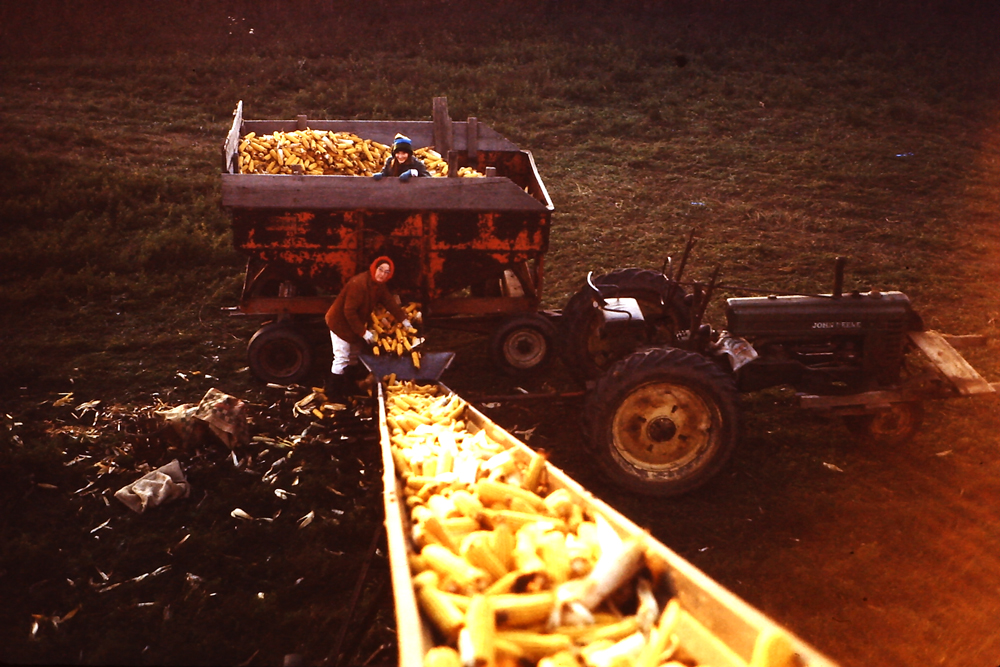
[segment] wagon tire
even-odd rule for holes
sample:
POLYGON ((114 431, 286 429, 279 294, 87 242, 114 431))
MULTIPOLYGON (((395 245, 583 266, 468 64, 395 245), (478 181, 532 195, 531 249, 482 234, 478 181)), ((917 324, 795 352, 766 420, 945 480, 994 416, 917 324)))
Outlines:
POLYGON ((496 366, 504 373, 511 376, 530 376, 546 368, 554 357, 554 346, 559 332, 547 317, 537 313, 512 316, 505 318, 490 337, 490 354, 496 366))
POLYGON ((841 418, 848 430, 861 440, 871 444, 891 446, 908 442, 919 430, 923 422, 924 412, 923 404, 918 401, 894 403, 888 408, 869 415, 846 415, 841 418))
POLYGON ((637 352, 616 363, 597 383, 586 399, 586 432, 590 446, 602 469, 612 482, 629 491, 651 496, 666 497, 686 493, 703 484, 720 471, 729 459, 737 443, 740 425, 737 389, 734 380, 718 366, 699 354, 674 348, 654 348, 637 352))
POLYGON ((690 328, 690 307, 685 300, 685 291, 678 286, 668 304, 663 302, 669 290, 669 282, 661 272, 635 268, 627 268, 594 277, 592 282, 607 296, 636 298, 646 322, 640 331, 633 330, 627 335, 606 335, 603 318, 589 286, 585 286, 570 298, 563 309, 564 357, 568 368, 582 382, 596 379, 611 367, 614 363, 642 347, 672 345, 676 342, 677 334, 690 328))
POLYGON ((283 323, 269 323, 260 328, 251 338, 248 345, 248 361, 250 369, 254 376, 264 382, 285 385, 299 383, 307 377, 312 368, 314 354, 312 346, 306 336, 294 326, 283 323))

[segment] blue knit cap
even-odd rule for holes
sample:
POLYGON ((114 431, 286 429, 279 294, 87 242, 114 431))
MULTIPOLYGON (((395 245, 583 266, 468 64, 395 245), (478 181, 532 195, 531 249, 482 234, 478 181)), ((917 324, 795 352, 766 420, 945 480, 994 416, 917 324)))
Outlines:
POLYGON ((392 147, 392 153, 394 154, 399 151, 403 150, 413 155, 413 149, 411 140, 407 137, 399 133, 396 133, 392 147))

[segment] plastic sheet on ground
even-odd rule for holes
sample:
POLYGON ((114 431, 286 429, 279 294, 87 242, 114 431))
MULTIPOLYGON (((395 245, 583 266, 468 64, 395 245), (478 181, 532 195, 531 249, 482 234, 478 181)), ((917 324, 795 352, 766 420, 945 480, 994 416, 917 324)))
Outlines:
POLYGON ((147 509, 158 506, 173 499, 188 497, 190 493, 190 486, 177 459, 145 475, 138 480, 120 489, 115 493, 115 497, 136 513, 142 513, 147 509))
POLYGON ((212 433, 230 448, 249 443, 249 430, 246 418, 246 406, 244 402, 217 389, 213 388, 207 392, 198 405, 184 404, 158 413, 168 424, 172 425, 185 443, 198 439, 198 430, 203 424, 208 426, 212 433))

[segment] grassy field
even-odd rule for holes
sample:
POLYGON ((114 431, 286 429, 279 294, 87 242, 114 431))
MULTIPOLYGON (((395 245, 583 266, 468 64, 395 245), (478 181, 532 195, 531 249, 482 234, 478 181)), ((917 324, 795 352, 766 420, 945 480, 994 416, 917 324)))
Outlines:
MULTIPOLYGON (((162 606, 138 639, 100 635, 102 621, 125 623, 126 615, 81 583, 115 566, 111 550, 87 533, 109 513, 105 504, 47 500, 40 480, 64 488, 85 480, 65 465, 67 453, 94 445, 111 449, 120 441, 67 439, 63 426, 82 416, 52 403, 72 391, 74 405, 96 399, 139 418, 152 405, 197 401, 212 384, 253 403, 262 427, 273 399, 246 371, 245 346, 257 323, 221 314, 238 299, 245 259, 232 250, 226 213, 219 206, 222 143, 239 99, 248 118, 430 119, 432 97, 446 96, 453 119, 474 116, 533 154, 556 209, 546 267, 546 306, 559 308, 589 271, 628 266, 658 268, 695 229, 699 240, 692 266, 703 277, 719 265, 725 281, 764 289, 829 291, 835 256, 848 256, 846 289, 900 289, 909 295, 930 329, 995 337, 1000 318, 1000 66, 994 44, 997 11, 945 3, 639 2, 502 2, 475 8, 456 2, 367 2, 362 10, 348 2, 201 2, 38 4, 0 9, 0 134, 0 402, 0 470, 16 481, 1 492, 8 511, 0 522, 0 599, 24 601, 0 611, 0 659, 16 662, 136 663, 280 662, 282 652, 305 652, 317 663, 330 652, 312 619, 294 618, 281 631, 292 640, 256 642, 271 607, 243 620, 244 597, 198 606, 202 626, 165 622, 162 606), (82 611, 53 631, 31 638, 31 615, 64 615, 79 603, 82 611), (198 653, 180 639, 194 632, 214 653, 198 653), (59 579, 73 584, 58 593, 42 582, 59 579)), ((271 537, 244 533, 247 543, 206 541, 200 553, 237 553, 271 537)), ((215 530, 218 519, 176 515, 164 540, 178 540, 188 523, 215 530)), ((120 569, 138 575, 158 543, 128 551, 120 569)), ((220 496, 255 497, 236 477, 211 481, 220 496)), ((972 360, 994 382, 1000 374, 993 343, 972 360)), ((330 545, 368 540, 325 523, 330 545)), ((272 572, 275 587, 285 605, 296 597, 286 576, 272 572)), ((290 572, 318 567, 301 555, 284 562, 290 572)), ((478 369, 480 347, 470 343, 459 351, 478 369)), ((318 471, 328 462, 321 451, 302 454, 318 471)), ((295 530, 284 535, 297 550, 309 545, 295 530)), ((144 540, 141 521, 121 528, 144 540)), ((192 596, 179 584, 163 598, 192 596)), ((212 495, 206 509, 230 507, 212 495)))

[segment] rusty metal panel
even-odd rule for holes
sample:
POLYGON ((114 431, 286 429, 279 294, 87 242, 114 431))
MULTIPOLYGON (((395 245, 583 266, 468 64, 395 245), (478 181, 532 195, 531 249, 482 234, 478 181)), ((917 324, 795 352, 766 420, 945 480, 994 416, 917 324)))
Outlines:
POLYGON ((287 274, 313 284, 322 291, 336 292, 346 279, 367 267, 369 261, 380 254, 391 255, 398 268, 392 285, 397 291, 424 299, 438 298, 502 273, 504 268, 516 263, 539 259, 548 249, 549 216, 519 213, 343 211, 296 211, 274 212, 250 209, 233 210, 234 246, 262 262, 284 266, 287 274))

